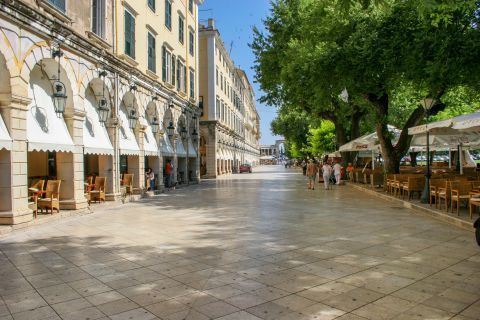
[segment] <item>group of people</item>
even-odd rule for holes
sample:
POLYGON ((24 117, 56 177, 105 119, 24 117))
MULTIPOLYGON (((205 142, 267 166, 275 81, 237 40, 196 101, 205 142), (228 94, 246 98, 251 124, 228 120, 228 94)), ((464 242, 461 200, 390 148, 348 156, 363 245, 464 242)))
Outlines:
POLYGON ((307 164, 304 160, 301 165, 305 174, 308 178, 308 189, 313 190, 315 189, 315 183, 317 175, 322 175, 324 184, 324 187, 327 191, 329 188, 330 182, 337 184, 340 184, 341 179, 342 167, 339 162, 335 162, 332 167, 328 162, 328 158, 325 158, 322 163, 317 163, 312 159, 308 160, 307 164))
MULTIPOLYGON (((164 176, 165 188, 169 189, 173 187, 172 180, 173 170, 173 166, 171 162, 171 160, 167 160, 166 163, 164 170, 164 176)), ((147 184, 147 190, 152 192, 155 188, 155 174, 151 168, 147 168, 145 175, 147 184)))

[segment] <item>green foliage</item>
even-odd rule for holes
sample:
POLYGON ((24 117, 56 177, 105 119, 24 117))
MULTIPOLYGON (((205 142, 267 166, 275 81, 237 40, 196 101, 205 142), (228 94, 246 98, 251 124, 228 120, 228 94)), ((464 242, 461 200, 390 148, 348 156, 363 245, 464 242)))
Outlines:
POLYGON ((313 127, 309 129, 308 144, 309 148, 312 155, 319 156, 326 153, 332 152, 336 150, 335 135, 335 126, 333 122, 329 121, 321 121, 321 125, 317 128, 313 127))

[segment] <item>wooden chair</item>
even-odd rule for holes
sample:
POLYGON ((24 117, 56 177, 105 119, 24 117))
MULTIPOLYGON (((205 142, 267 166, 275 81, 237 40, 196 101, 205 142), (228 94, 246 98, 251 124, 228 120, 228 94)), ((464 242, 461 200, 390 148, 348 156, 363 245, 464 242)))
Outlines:
POLYGON ((57 209, 57 213, 59 213, 59 206, 60 190, 61 180, 47 180, 46 190, 41 193, 45 194, 45 198, 38 199, 38 208, 43 212, 44 207, 48 214, 48 209, 50 209, 53 216, 53 209, 57 209))
POLYGON ((471 220, 473 217, 473 210, 480 206, 480 192, 470 192, 469 195, 469 214, 471 220))
POLYGON ((89 205, 92 201, 97 201, 97 199, 100 203, 102 200, 105 202, 105 193, 106 177, 103 177, 97 176, 95 180, 94 186, 92 190, 89 191, 88 201, 89 205))
POLYGON ((445 185, 442 187, 437 187, 437 189, 438 209, 442 210, 442 199, 444 200, 445 204, 445 210, 448 212, 449 203, 451 195, 451 185, 452 181, 447 181, 446 180, 445 185))
POLYGON ((30 188, 28 188, 29 197, 28 208, 34 211, 33 212, 34 218, 38 217, 37 216, 38 210, 38 196, 42 193, 45 181, 46 180, 39 180, 32 184, 30 188))
POLYGON ((451 192, 451 204, 452 214, 454 209, 454 204, 456 209, 457 215, 459 215, 459 209, 461 201, 469 201, 470 197, 470 193, 472 190, 472 183, 468 181, 459 181, 461 182, 452 183, 451 192))
POLYGON ((402 191, 402 200, 404 197, 406 193, 407 195, 407 199, 410 200, 413 193, 417 192, 419 197, 420 199, 420 197, 425 185, 425 178, 423 177, 408 177, 408 179, 406 183, 401 185, 402 191))
POLYGON ((386 178, 385 187, 388 194, 392 193, 392 186, 395 179, 395 175, 393 174, 386 174, 386 178))
POLYGON ((124 174, 123 176, 122 183, 122 187, 123 185, 126 189, 126 194, 133 194, 133 182, 134 174, 124 174))
POLYGON ((435 207, 438 208, 438 194, 439 188, 445 187, 447 179, 431 179, 429 180, 430 184, 430 188, 429 203, 431 207, 434 201, 435 203, 435 207))

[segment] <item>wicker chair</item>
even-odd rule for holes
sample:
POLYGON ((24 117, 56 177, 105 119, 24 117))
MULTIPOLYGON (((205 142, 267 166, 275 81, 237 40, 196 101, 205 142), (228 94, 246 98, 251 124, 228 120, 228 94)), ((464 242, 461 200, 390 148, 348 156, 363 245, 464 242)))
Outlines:
POLYGON ((403 183, 401 187, 402 189, 402 200, 404 197, 406 193, 407 195, 407 199, 410 200, 413 193, 417 192, 419 197, 419 199, 424 188, 425 182, 425 178, 423 177, 408 177, 408 181, 404 184, 403 183))
POLYGON ((438 208, 438 196, 439 188, 444 188, 446 184, 447 180, 445 179, 431 179, 429 180, 430 186, 430 190, 429 203, 431 207, 434 201, 435 207, 438 208))
POLYGON ((442 199, 444 200, 445 204, 445 210, 448 212, 449 203, 451 195, 451 183, 457 181, 446 181, 444 186, 442 187, 438 187, 437 189, 438 209, 442 210, 442 199))
POLYGON ((37 216, 38 210, 38 198, 39 194, 43 191, 44 183, 45 185, 45 180, 37 180, 36 182, 32 184, 32 186, 28 189, 29 197, 28 207, 33 211, 34 218, 38 217, 37 216))
POLYGON ((53 209, 57 209, 57 213, 59 213, 59 206, 60 190, 61 180, 48 180, 45 191, 43 193, 45 194, 45 198, 38 199, 38 207, 43 213, 43 209, 46 209, 47 214, 49 208, 53 216, 53 209))
POLYGON ((480 193, 478 192, 470 192, 469 195, 469 215, 471 220, 473 217, 473 210, 480 206, 480 193))
POLYGON ((123 185, 126 189, 126 194, 133 194, 133 182, 134 174, 124 174, 123 176, 122 183, 122 187, 123 185))
POLYGON ((94 189, 89 191, 88 203, 90 204, 93 201, 97 201, 97 199, 100 203, 102 200, 105 202, 105 193, 106 177, 103 177, 97 176, 95 180, 94 187, 92 188, 94 189))
POLYGON ((465 201, 469 201, 470 197, 470 193, 472 190, 472 183, 470 182, 461 181, 461 182, 452 183, 451 192, 451 204, 452 214, 455 206, 457 215, 459 215, 459 209, 461 200, 465 201))

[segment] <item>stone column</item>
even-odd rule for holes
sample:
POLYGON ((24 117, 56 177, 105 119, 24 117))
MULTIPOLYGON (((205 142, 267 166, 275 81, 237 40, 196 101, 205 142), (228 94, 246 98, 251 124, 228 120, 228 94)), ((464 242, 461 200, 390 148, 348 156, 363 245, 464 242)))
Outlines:
MULTIPOLYGON (((138 124, 138 130, 135 130, 135 134, 140 151, 136 167, 132 167, 132 171, 129 167, 129 172, 134 174, 134 188, 139 188, 142 195, 145 190, 145 159, 144 142, 144 138, 146 127, 145 125, 138 124)), ((134 157, 129 157, 129 161, 134 157)), ((130 168, 130 161, 129 166, 130 168)))
POLYGON ((0 100, 0 110, 7 128, 13 140, 12 150, 3 154, 1 161, 1 176, 5 175, 1 182, 2 186, 0 200, 3 203, 0 210, 0 224, 17 224, 27 222, 33 219, 32 211, 28 207, 28 176, 26 132, 26 120, 30 99, 25 97, 13 96, 12 98, 8 97, 5 101, 0 100))
POLYGON ((102 176, 106 177, 105 193, 108 194, 112 194, 114 190, 114 177, 115 169, 114 171, 113 161, 114 157, 109 155, 99 155, 98 158, 98 167, 99 175, 102 176))
MULTIPOLYGON (((111 176, 107 175, 107 181, 106 200, 111 201, 116 200, 120 198, 120 181, 121 177, 120 172, 120 165, 119 161, 120 157, 119 150, 119 123, 117 118, 109 118, 106 124, 107 131, 111 142, 114 149, 114 156, 107 156, 112 160, 108 161, 111 163, 111 172, 109 167, 107 169, 108 162, 103 165, 103 167, 107 173, 111 173, 111 176)), ((99 169, 101 172, 100 165, 99 165, 99 169)))
POLYGON ((57 152, 56 156, 57 170, 57 178, 61 180, 60 197, 60 209, 82 209, 87 207, 88 203, 84 193, 84 164, 83 141, 83 132, 85 112, 76 110, 68 110, 64 115, 64 119, 75 146, 73 153, 57 152))
POLYGON ((215 124, 208 124, 204 130, 203 130, 205 138, 206 147, 206 165, 207 169, 206 176, 208 178, 216 178, 220 173, 220 167, 219 162, 217 156, 217 149, 218 151, 216 132, 215 128, 215 124))

